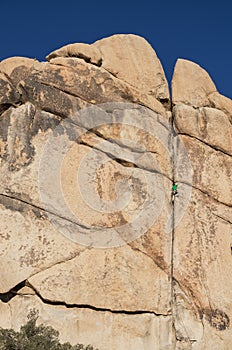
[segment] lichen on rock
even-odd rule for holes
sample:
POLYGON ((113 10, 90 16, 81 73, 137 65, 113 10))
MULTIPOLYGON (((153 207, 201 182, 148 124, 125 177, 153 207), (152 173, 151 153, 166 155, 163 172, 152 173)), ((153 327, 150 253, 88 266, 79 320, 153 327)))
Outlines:
POLYGON ((0 235, 0 261, 2 268, 0 287, 0 327, 19 329, 24 322, 28 311, 36 306, 39 311, 39 321, 51 325, 60 331, 61 340, 91 344, 101 350, 112 349, 167 350, 181 350, 230 349, 232 345, 231 319, 232 315, 231 283, 232 261, 231 257, 232 191, 231 182, 232 122, 232 101, 218 93, 215 85, 207 72, 195 63, 181 59, 177 60, 172 81, 172 102, 163 68, 155 52, 145 39, 135 35, 120 34, 99 40, 92 44, 76 43, 67 45, 48 54, 46 63, 22 57, 13 57, 0 62, 0 141, 1 167, 0 202, 1 212, 0 235), (173 183, 178 190, 172 194, 173 183))

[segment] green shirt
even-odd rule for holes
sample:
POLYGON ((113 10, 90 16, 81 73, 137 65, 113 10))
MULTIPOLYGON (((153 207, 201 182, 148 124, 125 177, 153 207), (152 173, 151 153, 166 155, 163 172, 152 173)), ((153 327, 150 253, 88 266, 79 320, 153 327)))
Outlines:
POLYGON ((176 191, 177 189, 177 185, 175 183, 172 187, 172 191, 176 191))

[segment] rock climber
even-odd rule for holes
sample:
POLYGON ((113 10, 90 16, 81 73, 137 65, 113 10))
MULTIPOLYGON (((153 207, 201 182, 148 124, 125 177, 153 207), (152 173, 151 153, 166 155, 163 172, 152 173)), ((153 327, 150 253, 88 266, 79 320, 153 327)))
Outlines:
POLYGON ((173 183, 172 188, 172 194, 175 195, 177 194, 177 184, 175 183, 173 183))
POLYGON ((178 193, 177 188, 177 184, 174 182, 172 186, 172 202, 174 202, 175 197, 178 193))

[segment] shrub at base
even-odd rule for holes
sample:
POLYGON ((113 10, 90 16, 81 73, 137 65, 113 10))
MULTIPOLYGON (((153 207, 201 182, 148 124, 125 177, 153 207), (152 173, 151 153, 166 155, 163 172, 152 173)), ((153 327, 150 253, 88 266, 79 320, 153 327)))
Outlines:
POLYGON ((73 346, 69 343, 60 344, 59 339, 59 332, 51 327, 43 324, 36 326, 36 322, 38 318, 38 312, 32 309, 28 315, 28 322, 20 328, 20 332, 17 332, 12 329, 0 329, 0 350, 99 350, 95 349, 90 345, 85 346, 81 344, 78 344, 73 346))

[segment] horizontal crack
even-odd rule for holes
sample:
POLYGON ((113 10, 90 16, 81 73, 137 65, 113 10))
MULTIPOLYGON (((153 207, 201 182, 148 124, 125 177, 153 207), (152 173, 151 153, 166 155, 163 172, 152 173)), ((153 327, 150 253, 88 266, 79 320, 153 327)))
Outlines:
POLYGON ((188 133, 178 132, 177 135, 181 135, 189 137, 197 140, 207 146, 215 150, 216 151, 220 152, 230 157, 232 156, 232 154, 231 154, 220 148, 216 146, 214 146, 210 144, 195 136, 187 134, 188 133))
MULTIPOLYGON (((215 107, 209 99, 208 102, 206 102, 204 106, 199 106, 195 105, 190 102, 183 100, 181 100, 177 102, 173 102, 173 107, 181 105, 189 106, 196 110, 199 110, 199 108, 204 107, 204 108, 206 107, 218 110, 218 111, 222 111, 221 110, 215 107)), ((211 96, 210 95, 218 91, 216 90, 214 91, 213 91, 205 95, 207 98, 211 96)))
POLYGON ((41 294, 30 282, 26 281, 26 286, 30 287, 35 293, 37 297, 39 297, 42 302, 49 305, 61 306, 65 306, 66 308, 70 308, 89 309, 95 311, 105 312, 109 312, 115 314, 137 315, 140 314, 152 314, 156 316, 162 316, 167 317, 171 315, 172 314, 168 314, 156 313, 152 311, 146 310, 139 310, 133 311, 127 310, 123 310, 115 309, 117 310, 107 308, 97 307, 87 304, 70 304, 63 301, 52 301, 48 299, 43 297, 41 294))
POLYGON ((205 191, 202 189, 190 183, 180 180, 175 180, 179 183, 181 183, 193 188, 200 191, 201 192, 211 198, 218 203, 226 206, 230 208, 231 206, 232 208, 232 203, 231 205, 227 203, 223 202, 219 200, 214 197, 209 192, 205 191))
MULTIPOLYGON (((99 63, 91 62, 91 58, 81 54, 76 54, 78 55, 69 55, 64 57, 58 56, 51 57, 50 59, 63 58, 67 58, 67 59, 71 58, 76 59, 74 58, 80 59, 86 62, 87 63, 99 68, 102 66, 102 59, 101 59, 97 62, 99 63)), ((65 67, 66 68, 75 71, 75 69, 71 66, 66 65, 62 63, 53 62, 49 60, 48 63, 53 65, 65 67)))
POLYGON ((182 337, 174 336, 176 337, 176 341, 180 343, 186 343, 191 345, 197 342, 199 340, 193 339, 191 339, 186 337, 182 337))

